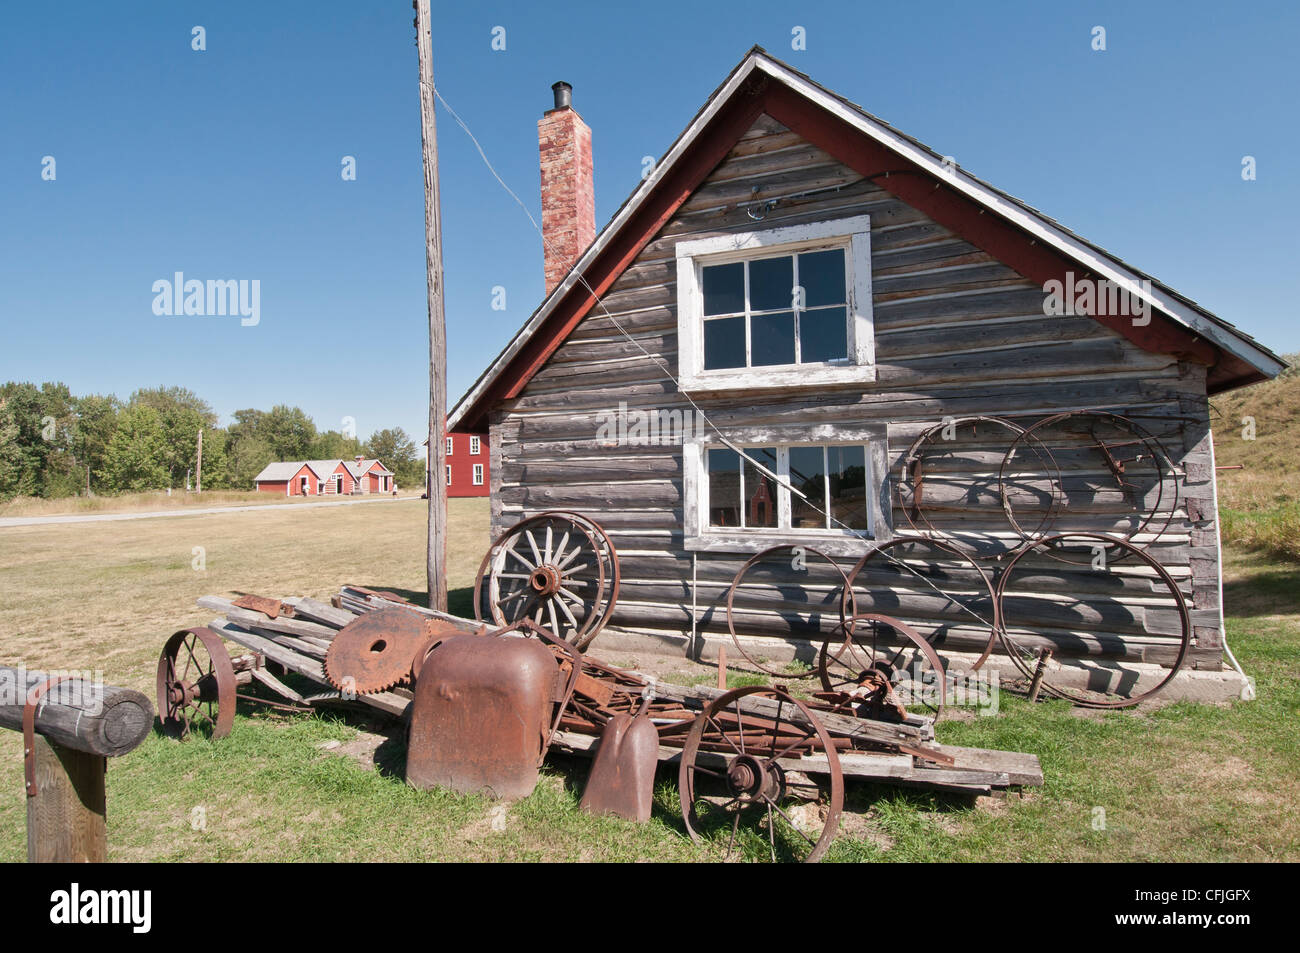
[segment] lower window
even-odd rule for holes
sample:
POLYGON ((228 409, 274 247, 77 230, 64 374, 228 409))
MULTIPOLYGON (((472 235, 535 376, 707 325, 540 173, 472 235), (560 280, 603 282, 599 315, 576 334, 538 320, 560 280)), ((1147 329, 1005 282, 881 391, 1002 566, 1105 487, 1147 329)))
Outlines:
POLYGON ((854 553, 867 542, 889 536, 884 435, 859 431, 852 442, 816 443, 734 441, 733 445, 707 443, 684 447, 687 478, 687 549, 752 552, 767 545, 806 539, 815 547, 854 553))

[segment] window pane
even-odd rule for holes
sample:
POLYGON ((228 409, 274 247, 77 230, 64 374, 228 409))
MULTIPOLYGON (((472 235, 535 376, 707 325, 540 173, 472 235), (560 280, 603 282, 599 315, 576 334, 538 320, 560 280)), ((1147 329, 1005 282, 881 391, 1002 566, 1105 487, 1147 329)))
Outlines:
POLYGON ((738 263, 702 267, 702 277, 705 315, 736 313, 744 311, 744 263, 738 263))
POLYGON ((733 449, 708 449, 707 458, 709 497, 709 526, 740 527, 740 485, 739 456, 733 449))
POLYGON ((804 494, 808 501, 795 494, 791 493, 792 523, 793 528, 826 528, 824 489, 824 456, 822 447, 790 447, 789 452, 789 484, 804 494))
MULTIPOLYGON (((745 527, 777 527, 777 487, 772 479, 758 470, 748 459, 742 459, 744 474, 743 487, 745 495, 745 527)), ((745 454, 773 473, 777 473, 776 448, 745 448, 745 454)))
POLYGON ((750 303, 750 311, 789 309, 793 307, 793 256, 755 260, 749 263, 750 303))
POLYGON ((704 370, 745 367, 745 317, 711 319, 704 322, 704 370))
POLYGON ((814 363, 848 358, 847 335, 847 316, 845 307, 833 307, 800 313, 800 359, 802 363, 814 363))
POLYGON ((845 253, 842 248, 799 255, 799 282, 805 293, 804 306, 810 308, 828 305, 839 305, 847 303, 845 273, 845 253))
POLYGON ((859 446, 827 447, 829 462, 831 511, 837 522, 832 522, 832 528, 863 530, 868 529, 867 514, 867 489, 865 447, 859 446))
POLYGON ((793 312, 788 311, 770 315, 756 315, 751 318, 751 366, 785 365, 795 363, 794 332, 794 321, 793 312))

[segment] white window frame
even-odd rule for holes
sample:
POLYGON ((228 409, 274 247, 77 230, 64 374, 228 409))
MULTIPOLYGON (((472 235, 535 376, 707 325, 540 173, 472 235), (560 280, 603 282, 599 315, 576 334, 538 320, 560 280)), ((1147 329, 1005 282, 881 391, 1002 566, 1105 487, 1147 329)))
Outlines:
POLYGON ((477 435, 471 435, 469 439, 469 453, 472 455, 481 455, 481 438, 477 435))
POLYGON ((472 483, 476 486, 482 486, 484 483, 484 467, 482 463, 473 464, 472 477, 472 483))
POLYGON ((761 446, 778 448, 778 475, 788 483, 788 448, 803 446, 866 445, 868 466, 867 530, 792 528, 791 523, 791 492, 777 485, 778 526, 755 528, 709 526, 707 450, 726 446, 715 432, 688 438, 683 444, 685 546, 686 551, 754 553, 771 546, 803 542, 833 556, 860 556, 879 542, 892 538, 890 487, 886 426, 847 427, 821 425, 812 427, 789 427, 728 431, 727 438, 735 447, 761 446))
POLYGON ((453 437, 449 435, 446 438, 446 448, 445 455, 448 456, 452 455, 454 446, 453 437))
POLYGON ((446 474, 445 486, 452 486, 452 468, 450 464, 446 464, 446 474))
POLYGON ((679 382, 684 390, 699 392, 721 392, 738 390, 812 388, 828 385, 872 383, 876 380, 871 280, 870 217, 865 215, 836 220, 680 242, 676 244, 678 302, 679 382), (845 248, 848 359, 833 362, 704 370, 702 267, 831 248, 845 248))

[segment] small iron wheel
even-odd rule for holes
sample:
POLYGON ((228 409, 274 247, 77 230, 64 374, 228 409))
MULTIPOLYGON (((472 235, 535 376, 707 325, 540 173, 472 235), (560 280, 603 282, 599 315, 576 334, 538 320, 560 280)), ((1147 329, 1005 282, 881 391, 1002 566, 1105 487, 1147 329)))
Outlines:
POLYGON ((475 615, 480 622, 486 617, 501 627, 528 620, 548 631, 551 636, 581 649, 586 647, 605 624, 611 609, 610 577, 606 570, 612 555, 606 541, 589 527, 595 525, 567 513, 553 512, 530 517, 510 528, 495 541, 483 559, 475 586, 475 615))
POLYGON ((197 733, 205 733, 213 740, 228 736, 232 728, 236 705, 236 684, 232 661, 220 637, 208 628, 200 627, 177 631, 166 642, 159 659, 156 684, 159 717, 164 731, 183 740, 197 733))
POLYGON ((728 858, 739 839, 767 841, 767 853, 774 862, 780 857, 812 864, 820 860, 837 834, 845 784, 833 740, 813 713, 802 703, 783 690, 761 686, 748 686, 724 693, 710 703, 692 725, 682 751, 679 772, 680 801, 687 831, 694 842, 702 844, 704 837, 729 826, 728 858), (795 788, 812 788, 815 795, 819 786, 798 772, 787 772, 780 762, 796 759, 805 753, 826 757, 830 792, 823 817, 818 804, 794 795, 795 788), (765 700, 763 715, 752 710, 753 701, 765 700), (796 823, 792 811, 814 816, 796 823))
POLYGON ((878 684, 877 673, 909 713, 922 715, 937 721, 943 713, 948 683, 942 660, 932 646, 915 629, 892 617, 873 613, 862 613, 851 617, 844 627, 844 635, 838 640, 829 638, 820 649, 817 672, 825 692, 854 692, 878 684))
POLYGON ((737 651, 756 670, 784 680, 815 677, 815 669, 799 672, 766 665, 747 650, 736 628, 747 628, 746 616, 757 619, 760 613, 778 618, 793 636, 811 639, 814 644, 843 629, 845 618, 855 612, 854 593, 842 568, 827 554, 810 546, 799 544, 781 544, 760 551, 745 562, 734 577, 726 597, 726 615, 727 627, 737 651))

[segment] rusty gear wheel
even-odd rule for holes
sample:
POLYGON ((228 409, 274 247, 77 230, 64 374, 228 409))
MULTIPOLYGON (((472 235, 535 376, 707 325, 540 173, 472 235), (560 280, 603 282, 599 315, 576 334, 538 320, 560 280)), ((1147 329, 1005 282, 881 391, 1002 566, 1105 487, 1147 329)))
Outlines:
POLYGON ((342 628, 332 642, 324 660, 324 673, 330 684, 341 691, 368 694, 383 691, 410 677, 417 653, 426 645, 432 632, 424 616, 406 609, 390 608, 365 613, 342 628))

